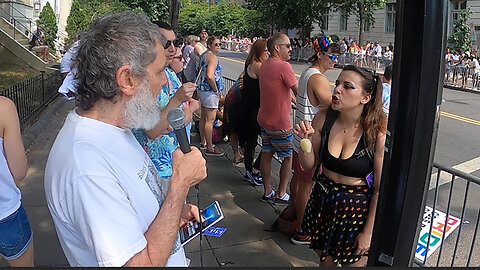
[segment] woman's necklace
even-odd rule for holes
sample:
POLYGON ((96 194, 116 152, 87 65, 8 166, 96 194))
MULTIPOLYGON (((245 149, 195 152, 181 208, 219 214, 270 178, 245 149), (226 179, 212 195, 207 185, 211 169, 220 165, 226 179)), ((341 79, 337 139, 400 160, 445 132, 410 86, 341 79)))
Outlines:
POLYGON ((357 122, 350 126, 351 127, 346 128, 346 127, 343 123, 343 133, 348 133, 346 132, 353 128, 358 127, 359 121, 357 121, 357 122))

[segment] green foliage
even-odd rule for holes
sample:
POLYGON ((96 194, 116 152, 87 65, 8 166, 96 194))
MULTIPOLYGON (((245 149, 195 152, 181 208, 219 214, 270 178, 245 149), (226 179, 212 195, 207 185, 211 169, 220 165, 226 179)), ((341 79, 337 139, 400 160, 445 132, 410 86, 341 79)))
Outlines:
POLYGON ((357 25, 359 25, 359 32, 358 43, 363 45, 363 34, 364 30, 363 27, 366 21, 372 27, 374 27, 375 19, 373 16, 373 11, 380 9, 385 7, 387 0, 329 0, 334 8, 337 10, 342 10, 347 17, 349 17, 352 15, 356 15, 357 21, 357 25))
POLYGON ((157 0, 153 1, 149 0, 119 0, 123 3, 132 9, 139 9, 143 11, 152 21, 157 20, 168 22, 169 18, 169 10, 170 0, 157 0))
POLYGON ((467 23, 472 13, 473 12, 469 9, 466 10, 462 11, 459 15, 457 19, 454 23, 453 33, 449 36, 448 40, 449 44, 454 50, 458 50, 462 52, 470 51, 472 42, 471 39, 471 29, 467 23))
POLYGON ((223 2, 219 5, 209 5, 205 3, 193 3, 186 1, 184 7, 180 10, 179 21, 179 34, 183 35, 192 34, 198 34, 202 29, 206 29, 210 35, 223 36, 233 33, 240 36, 264 36, 268 34, 262 22, 262 14, 256 11, 241 7, 234 3, 227 2, 223 2))
POLYGON ((57 21, 55 14, 49 2, 47 2, 45 6, 43 8, 39 16, 39 20, 37 21, 37 25, 39 25, 43 27, 45 34, 46 42, 52 51, 55 51, 54 42, 55 39, 57 39, 57 34, 58 30, 57 21))
POLYGON ((143 11, 139 8, 133 9, 118 0, 74 0, 69 17, 67 19, 67 24, 66 29, 68 34, 68 38, 67 43, 71 43, 75 41, 78 33, 82 31, 86 31, 92 22, 101 17, 105 15, 124 11, 129 10, 136 12, 140 12, 143 11))
POLYGON ((89 25, 89 19, 83 9, 79 0, 74 0, 71 7, 70 14, 67 19, 66 31, 68 34, 68 38, 66 41, 67 44, 73 43, 76 39, 78 33, 87 29, 89 25))
POLYGON ((321 18, 321 13, 327 10, 330 4, 328 1, 310 0, 249 0, 247 6, 262 13, 262 19, 265 23, 265 25, 269 25, 271 30, 276 29, 292 29, 297 28, 301 30, 301 36, 304 38, 308 38, 313 28, 313 22, 320 22, 321 18))

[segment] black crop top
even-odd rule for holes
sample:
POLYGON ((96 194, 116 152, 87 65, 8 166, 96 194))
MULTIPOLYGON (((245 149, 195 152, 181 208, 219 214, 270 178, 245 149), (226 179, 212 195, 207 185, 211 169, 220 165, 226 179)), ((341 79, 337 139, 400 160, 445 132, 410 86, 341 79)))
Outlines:
POLYGON ((330 132, 328 132, 325 142, 325 148, 322 152, 321 162, 325 168, 329 170, 338 174, 347 176, 352 177, 361 178, 365 178, 369 173, 373 171, 373 162, 369 158, 366 152, 366 148, 363 137, 366 134, 362 134, 362 137, 358 143, 353 155, 346 159, 342 159, 332 156, 328 149, 329 135, 330 132))

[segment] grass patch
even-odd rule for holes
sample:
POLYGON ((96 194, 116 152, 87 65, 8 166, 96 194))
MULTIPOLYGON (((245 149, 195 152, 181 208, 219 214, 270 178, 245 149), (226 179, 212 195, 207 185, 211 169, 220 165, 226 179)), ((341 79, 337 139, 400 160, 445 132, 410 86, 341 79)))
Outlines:
POLYGON ((14 65, 10 64, 9 65, 0 63, 0 92, 4 92, 2 90, 6 89, 11 86, 33 77, 40 74, 40 72, 32 68, 18 65, 14 65))

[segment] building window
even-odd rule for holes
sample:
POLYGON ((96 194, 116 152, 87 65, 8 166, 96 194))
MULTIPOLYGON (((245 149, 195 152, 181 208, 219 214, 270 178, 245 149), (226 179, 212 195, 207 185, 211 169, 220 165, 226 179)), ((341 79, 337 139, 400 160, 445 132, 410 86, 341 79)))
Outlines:
POLYGON ((385 32, 390 33, 395 31, 395 26, 396 8, 396 4, 394 3, 387 3, 386 6, 386 17, 385 28, 385 32))
POLYGON ((347 31, 348 18, 344 13, 342 10, 340 13, 340 31, 347 31))
POLYGON ((454 22, 458 19, 459 13, 467 9, 467 1, 453 1, 452 4, 452 8, 453 22, 454 22))
POLYGON ((322 13, 321 15, 320 22, 320 29, 326 31, 324 30, 328 30, 329 19, 329 15, 328 10, 326 13, 322 13))

